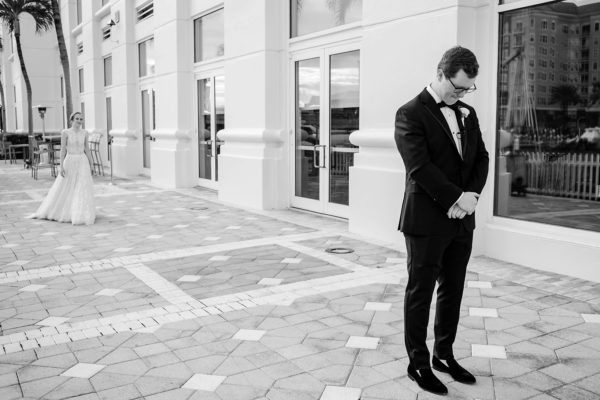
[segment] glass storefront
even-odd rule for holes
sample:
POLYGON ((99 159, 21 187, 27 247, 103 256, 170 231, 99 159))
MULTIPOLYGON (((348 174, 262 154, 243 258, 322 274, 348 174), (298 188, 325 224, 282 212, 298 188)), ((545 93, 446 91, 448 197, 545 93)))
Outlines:
POLYGON ((563 1, 541 4, 500 13, 498 82, 497 103, 497 159, 494 215, 600 232, 600 1, 563 1))

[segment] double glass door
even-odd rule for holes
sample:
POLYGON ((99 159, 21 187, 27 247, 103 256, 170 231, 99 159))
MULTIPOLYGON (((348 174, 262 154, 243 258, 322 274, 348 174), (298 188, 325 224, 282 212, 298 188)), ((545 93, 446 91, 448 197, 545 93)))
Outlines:
POLYGON ((218 172, 220 148, 222 142, 217 139, 217 133, 225 127, 224 123, 225 113, 225 76, 212 76, 197 80, 197 102, 198 124, 198 176, 201 184, 211 187, 215 185, 218 180, 218 172))
POLYGON ((353 165, 354 155, 359 149, 349 142, 350 133, 359 129, 359 50, 337 49, 335 50, 322 50, 293 61, 295 102, 294 109, 295 137, 294 154, 295 163, 294 174, 294 191, 291 204, 296 207, 343 217, 348 217, 349 189, 349 168, 353 165))

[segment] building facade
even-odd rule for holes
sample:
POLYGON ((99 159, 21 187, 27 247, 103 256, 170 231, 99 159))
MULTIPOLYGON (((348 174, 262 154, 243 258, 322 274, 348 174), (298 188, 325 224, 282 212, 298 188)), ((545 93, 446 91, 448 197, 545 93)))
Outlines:
MULTIPOLYGON (((347 218, 352 232, 403 244, 397 228, 406 174, 393 138, 395 111, 432 81, 442 52, 456 43, 474 50, 481 65, 476 91, 463 99, 476 108, 490 159, 490 175, 478 207, 474 253, 600 282, 600 127, 600 45, 600 1, 468 0, 397 1, 393 0, 243 0, 61 0, 61 10, 70 58, 75 109, 83 110, 87 130, 103 134, 106 161, 109 134, 112 138, 112 164, 116 176, 148 175, 154 184, 168 188, 200 186, 216 190, 221 201, 253 209, 297 208, 347 218)), ((54 32, 35 37, 31 22, 23 17, 24 49, 33 84, 33 104, 47 105, 46 130, 61 130, 65 125, 63 83, 54 32)), ((11 35, 3 29, 2 80, 6 93, 7 131, 24 131, 24 92, 17 59, 10 49, 11 35)))

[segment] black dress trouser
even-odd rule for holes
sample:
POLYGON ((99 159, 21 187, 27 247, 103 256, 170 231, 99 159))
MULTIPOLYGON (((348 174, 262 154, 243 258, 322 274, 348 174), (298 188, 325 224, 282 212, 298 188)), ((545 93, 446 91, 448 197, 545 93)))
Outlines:
POLYGON ((417 236, 405 234, 407 253, 408 281, 405 294, 404 313, 405 343, 411 365, 417 369, 430 368, 430 355, 426 342, 430 308, 436 281, 438 285, 434 329, 435 341, 433 354, 442 360, 453 357, 453 345, 456 335, 467 265, 471 253, 473 233, 460 225, 458 232, 450 236, 417 236))

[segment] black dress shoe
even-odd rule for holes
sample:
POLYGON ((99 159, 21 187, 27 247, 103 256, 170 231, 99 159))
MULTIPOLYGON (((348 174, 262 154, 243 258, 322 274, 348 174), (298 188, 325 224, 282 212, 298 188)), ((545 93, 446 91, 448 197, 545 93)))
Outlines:
POLYGON ((453 358, 445 360, 446 364, 437 357, 433 356, 432 363, 433 368, 440 372, 449 373, 455 380, 459 382, 468 384, 472 384, 476 382, 476 378, 468 371, 458 364, 458 362, 453 358))
POLYGON ((409 365, 407 370, 408 376, 411 380, 415 381, 423 390, 436 394, 442 395, 446 395, 448 391, 446 387, 433 373, 430 369, 422 369, 416 370, 413 366, 409 365))

